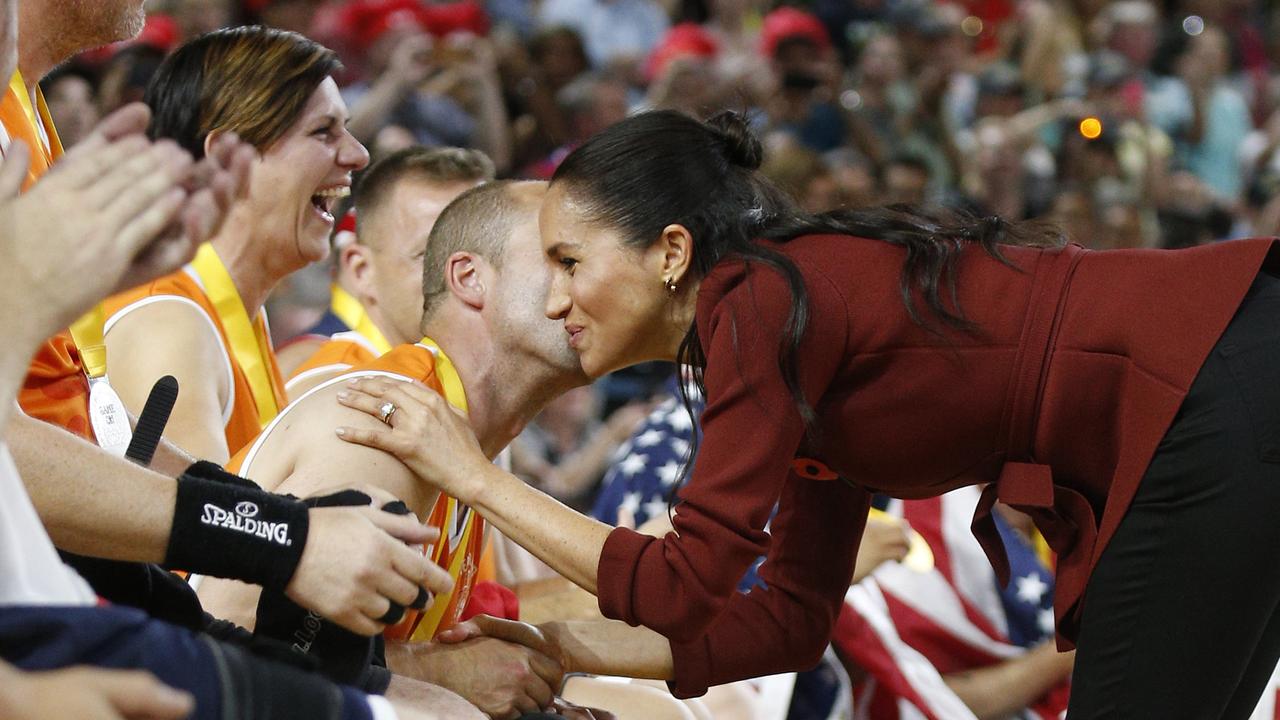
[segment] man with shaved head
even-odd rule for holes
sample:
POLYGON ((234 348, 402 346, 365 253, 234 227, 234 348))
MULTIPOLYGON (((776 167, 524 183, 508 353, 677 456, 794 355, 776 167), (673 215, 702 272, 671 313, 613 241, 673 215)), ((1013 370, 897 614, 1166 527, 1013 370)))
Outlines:
MULTIPOLYGON (((435 634, 455 624, 466 604, 483 540, 483 522, 470 509, 424 485, 406 466, 387 454, 341 441, 333 432, 337 426, 365 426, 378 420, 335 402, 349 379, 379 375, 419 382, 439 392, 467 415, 483 450, 493 459, 551 399, 587 381, 561 327, 542 313, 550 275, 540 248, 537 218, 546 183, 496 181, 463 192, 437 218, 426 243, 418 301, 422 316, 418 342, 399 345, 379 358, 318 385, 293 402, 232 464, 273 490, 307 497, 349 483, 354 476, 403 500, 413 512, 442 527, 442 540, 429 550, 432 559, 455 574, 455 590, 447 596, 440 596, 421 614, 411 612, 391 633, 412 642, 388 645, 389 668, 454 690, 494 717, 503 719, 549 706, 562 671, 555 661, 527 648, 484 637, 453 645, 429 642, 435 634)), ((264 623, 264 603, 257 588, 229 581, 208 579, 200 587, 200 596, 210 611, 248 626, 264 623)), ((394 186, 385 197, 408 203, 413 195, 397 196, 394 186)))

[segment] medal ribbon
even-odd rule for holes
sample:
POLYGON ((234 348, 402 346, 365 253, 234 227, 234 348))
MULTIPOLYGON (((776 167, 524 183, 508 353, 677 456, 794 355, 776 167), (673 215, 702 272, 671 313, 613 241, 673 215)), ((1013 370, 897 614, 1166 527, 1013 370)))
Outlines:
MULTIPOLYGON (((460 591, 471 583, 470 579, 463 577, 464 572, 475 573, 479 552, 472 552, 472 544, 477 540, 476 532, 483 533, 483 520, 478 517, 466 522, 462 537, 455 544, 451 539, 452 530, 460 520, 460 514, 474 515, 474 511, 450 496, 447 500, 447 509, 445 519, 441 527, 442 536, 438 542, 438 560, 447 561, 441 563, 455 580, 455 588, 448 598, 437 598, 415 627, 415 639, 425 639, 417 631, 417 627, 422 627, 433 634, 439 631, 446 612, 455 616, 459 605, 466 603, 466 598, 459 596, 460 591), (469 560, 473 567, 464 567, 469 560)), ((442 385, 447 402, 464 412, 468 411, 464 387, 453 363, 435 341, 425 336, 419 344, 432 350, 435 357, 435 373, 442 385)))
POLYGON ((260 425, 264 427, 276 416, 285 403, 281 384, 274 377, 273 351, 262 311, 251 321, 226 267, 210 244, 204 243, 198 250, 191 266, 199 277, 226 333, 236 362, 245 374, 258 411, 260 425))
POLYGON ((392 349, 390 344, 382 333, 374 323, 359 300, 335 283, 331 287, 331 311, 349 327, 369 341, 380 355, 386 354, 392 349))

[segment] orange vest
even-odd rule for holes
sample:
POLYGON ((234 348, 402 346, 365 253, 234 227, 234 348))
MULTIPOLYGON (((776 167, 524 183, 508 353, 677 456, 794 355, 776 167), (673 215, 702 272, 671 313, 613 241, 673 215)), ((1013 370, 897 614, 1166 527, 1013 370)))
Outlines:
MULTIPOLYGON (((437 596, 424 612, 408 610, 404 619, 384 632, 386 639, 397 641, 429 641, 438 633, 458 624, 476 581, 486 542, 486 524, 483 518, 468 506, 442 493, 423 522, 441 529, 441 540, 424 548, 426 556, 449 572, 454 581, 454 589, 447 595, 437 596)), ((317 386, 312 392, 357 375, 388 374, 419 382, 444 396, 455 406, 465 409, 466 401, 462 385, 448 358, 427 338, 420 343, 400 345, 381 357, 354 367, 346 374, 317 386)), ((255 442, 236 455, 228 465, 230 471, 252 473, 251 462, 273 429, 302 398, 285 408, 255 442)))
MULTIPOLYGON (((90 425, 88 411, 88 384, 80 358, 69 331, 64 330, 41 345, 34 356, 19 396, 19 403, 26 415, 60 426, 93 442, 94 437, 90 425)), ((31 151, 28 172, 22 188, 25 192, 62 155, 63 149, 47 110, 42 94, 37 91, 35 110, 49 142, 46 146, 38 127, 34 126, 21 98, 12 83, 0 100, 0 124, 9 138, 22 140, 31 151)))
POLYGON ((302 381, 319 375, 334 376, 347 372, 353 367, 366 365, 376 359, 380 354, 362 335, 354 330, 335 334, 318 347, 316 351, 295 369, 287 380, 286 390, 292 392, 295 381, 302 381))
MULTIPOLYGON (((233 454, 250 443, 274 417, 264 417, 260 412, 247 373, 237 361, 228 332, 213 303, 195 272, 190 265, 176 272, 112 297, 105 301, 107 317, 107 330, 126 313, 138 308, 150 298, 179 298, 192 302, 205 314, 217 332, 229 365, 231 376, 232 397, 228 407, 224 408, 225 436, 229 452, 233 454)), ((266 343, 262 357, 267 370, 276 408, 283 408, 285 404, 284 384, 270 345, 266 343)), ((266 335, 265 311, 261 311, 253 322, 259 334, 266 335)))

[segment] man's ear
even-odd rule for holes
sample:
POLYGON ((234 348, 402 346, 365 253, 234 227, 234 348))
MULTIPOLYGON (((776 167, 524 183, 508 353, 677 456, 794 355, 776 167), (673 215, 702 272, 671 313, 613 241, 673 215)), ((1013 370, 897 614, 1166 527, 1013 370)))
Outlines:
POLYGON ((483 269, 487 266, 481 258, 469 252, 461 251, 452 254, 446 261, 445 274, 445 281, 450 293, 466 305, 477 310, 483 309, 485 302, 486 284, 483 269))
POLYGON ((350 279, 353 286, 352 289, 361 302, 367 306, 376 299, 376 270, 371 259, 371 252, 369 248, 357 242, 353 242, 348 244, 339 251, 338 261, 343 275, 350 279))
POLYGON ((679 224, 670 224, 663 229, 657 242, 651 249, 659 256, 660 266, 660 279, 664 284, 670 282, 678 285, 686 277, 691 266, 693 254, 693 240, 687 228, 679 224))

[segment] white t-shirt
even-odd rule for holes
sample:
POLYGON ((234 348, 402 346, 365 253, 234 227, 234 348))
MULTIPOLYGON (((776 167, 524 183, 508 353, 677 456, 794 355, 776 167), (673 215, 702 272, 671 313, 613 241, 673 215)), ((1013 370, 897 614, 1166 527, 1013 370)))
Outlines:
POLYGON ((97 597, 86 582, 59 557, 33 506, 6 444, 0 441, 0 605, 95 605, 97 597))

